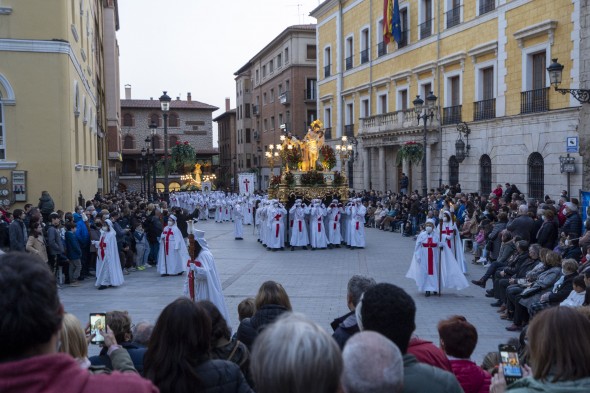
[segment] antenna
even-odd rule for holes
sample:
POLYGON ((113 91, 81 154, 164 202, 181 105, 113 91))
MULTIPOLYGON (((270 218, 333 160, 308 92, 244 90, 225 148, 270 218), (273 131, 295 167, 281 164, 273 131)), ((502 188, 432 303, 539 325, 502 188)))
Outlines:
POLYGON ((287 6, 292 7, 297 7, 297 11, 298 23, 303 25, 305 16, 301 11, 301 7, 303 7, 303 4, 292 4, 287 6))

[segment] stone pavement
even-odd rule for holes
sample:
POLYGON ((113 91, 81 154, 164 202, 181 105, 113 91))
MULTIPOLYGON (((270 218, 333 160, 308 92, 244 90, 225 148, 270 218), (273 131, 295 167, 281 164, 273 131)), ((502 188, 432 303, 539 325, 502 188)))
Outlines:
MULTIPOLYGON (((242 299, 250 296, 254 297, 261 283, 267 280, 279 281, 286 288, 295 311, 302 312, 318 323, 331 333, 330 323, 334 318, 347 313, 346 292, 348 279, 355 274, 362 274, 374 277, 377 282, 389 282, 404 288, 414 299, 417 305, 416 334, 422 338, 438 343, 437 324, 439 320, 455 314, 463 315, 478 328, 479 342, 473 357, 479 363, 487 352, 496 350, 498 344, 518 335, 504 330, 510 324, 500 320, 495 309, 489 305, 493 299, 486 298, 482 289, 472 285, 462 291, 444 291, 441 297, 433 296, 427 299, 423 293, 419 293, 413 281, 405 277, 414 250, 414 241, 397 233, 386 232, 371 228, 366 228, 367 246, 364 250, 339 249, 308 251, 301 250, 272 252, 265 249, 255 239, 252 226, 244 226, 244 240, 236 241, 233 237, 233 223, 216 223, 210 221, 199 223, 214 255, 231 317, 231 323, 234 329, 238 327, 237 306, 242 299)), ((155 321, 163 308, 182 294, 185 277, 160 277, 154 267, 141 272, 134 272, 125 277, 125 284, 121 287, 99 291, 93 286, 95 281, 84 280, 82 286, 76 288, 66 287, 59 291, 65 310, 74 314, 85 324, 90 312, 105 312, 111 310, 128 310, 134 322, 144 320, 155 321)), ((484 268, 468 263, 469 272, 468 279, 478 278, 483 274, 484 268)))

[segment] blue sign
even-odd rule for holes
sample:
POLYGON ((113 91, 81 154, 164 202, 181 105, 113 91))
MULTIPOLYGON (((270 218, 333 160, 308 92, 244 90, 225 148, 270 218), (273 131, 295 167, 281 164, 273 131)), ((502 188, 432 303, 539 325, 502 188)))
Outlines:
POLYGON ((579 149, 578 137, 567 137, 566 140, 566 152, 569 153, 578 153, 579 149))

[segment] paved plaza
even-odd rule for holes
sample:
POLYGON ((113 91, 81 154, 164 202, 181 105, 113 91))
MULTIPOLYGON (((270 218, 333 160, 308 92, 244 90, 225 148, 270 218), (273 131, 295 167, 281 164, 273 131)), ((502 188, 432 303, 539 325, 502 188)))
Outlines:
MULTIPOLYGON (((423 293, 419 293, 413 281, 404 277, 413 255, 414 241, 410 238, 404 238, 398 233, 385 232, 372 228, 366 229, 367 247, 361 250, 342 249, 307 251, 302 250, 270 252, 265 249, 256 241, 252 226, 244 226, 244 240, 236 241, 233 237, 233 223, 215 223, 210 221, 199 223, 214 255, 231 317, 231 323, 234 329, 238 327, 237 305, 244 298, 255 295, 260 284, 268 279, 282 283, 290 297, 294 311, 303 312, 331 333, 330 323, 334 318, 347 312, 346 299, 347 282, 353 274, 371 275, 378 282, 389 282, 404 288, 417 303, 416 334, 422 338, 438 343, 437 322, 453 314, 462 314, 478 328, 479 342, 473 357, 479 363, 485 354, 496 349, 498 344, 518 334, 507 332, 504 328, 510 324, 500 320, 495 309, 489 305, 493 299, 484 297, 482 289, 473 285, 461 291, 454 290, 443 292, 443 296, 426 298, 423 293)), ((163 307, 182 294, 185 277, 160 277, 154 267, 125 276, 125 283, 121 287, 99 291, 94 288, 94 281, 86 280, 78 288, 66 287, 60 291, 65 310, 74 314, 85 323, 90 312, 103 312, 111 310, 128 310, 134 321, 146 320, 155 321, 163 307)), ((485 269, 469 263, 469 280, 480 277, 485 269)))

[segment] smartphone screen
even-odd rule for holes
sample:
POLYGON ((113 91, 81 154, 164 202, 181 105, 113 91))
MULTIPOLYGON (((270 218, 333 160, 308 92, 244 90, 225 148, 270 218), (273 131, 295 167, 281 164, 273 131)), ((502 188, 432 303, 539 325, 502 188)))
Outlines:
POLYGON ((501 366, 503 370, 505 379, 506 379, 507 383, 511 383, 520 378, 522 378, 522 371, 519 362, 518 354, 515 347, 510 345, 499 345, 499 349, 501 361, 501 366))
POLYGON ((90 313, 90 324, 91 334, 95 334, 95 336, 90 343, 95 344, 100 344, 104 342, 104 337, 101 333, 101 330, 104 331, 106 330, 106 313, 90 313))

